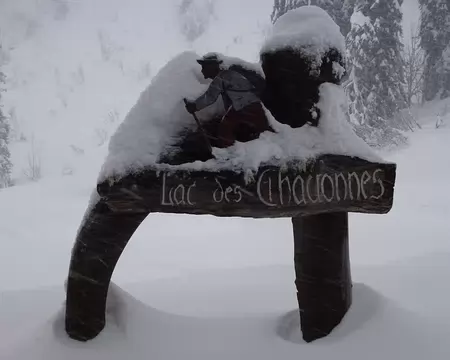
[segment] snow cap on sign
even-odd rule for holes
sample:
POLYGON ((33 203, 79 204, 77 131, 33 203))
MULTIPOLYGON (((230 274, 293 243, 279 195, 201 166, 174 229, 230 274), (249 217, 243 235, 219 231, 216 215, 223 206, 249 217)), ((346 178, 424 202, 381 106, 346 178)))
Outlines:
MULTIPOLYGON (((187 51, 179 54, 169 61, 152 80, 151 84, 142 92, 137 102, 128 113, 125 119, 111 139, 109 145, 109 153, 103 166, 100 176, 99 181, 111 176, 117 176, 141 170, 146 166, 155 164, 163 151, 169 151, 172 144, 176 143, 177 137, 184 129, 196 129, 196 124, 191 114, 186 111, 183 98, 194 99, 200 95, 207 89, 209 82, 203 78, 200 72, 200 67, 196 61, 199 57, 196 53, 187 51)), ((217 110, 217 106, 212 106, 197 114, 201 120, 211 118, 217 110)))
POLYGON ((205 58, 216 58, 220 63, 220 69, 227 69, 234 65, 238 65, 248 70, 254 71, 263 77, 265 76, 261 66, 259 63, 254 63, 246 61, 240 58, 228 56, 223 54, 219 52, 209 52, 202 57, 205 58))
POLYGON ((335 49, 344 55, 345 51, 345 38, 341 33, 339 27, 326 11, 316 6, 304 6, 289 11, 280 17, 274 25, 271 36, 267 39, 262 48, 261 53, 272 52, 285 49, 292 49, 300 52, 304 54, 320 58, 331 49, 335 49))

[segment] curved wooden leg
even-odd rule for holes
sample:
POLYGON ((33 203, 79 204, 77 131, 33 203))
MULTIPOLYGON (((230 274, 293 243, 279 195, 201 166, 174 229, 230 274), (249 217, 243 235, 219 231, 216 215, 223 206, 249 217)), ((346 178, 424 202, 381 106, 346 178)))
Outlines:
POLYGON ((88 214, 79 232, 72 252, 67 287, 66 311, 65 326, 67 334, 72 338, 81 341, 86 341, 94 338, 101 332, 105 325, 105 314, 107 293, 111 277, 117 262, 127 243, 135 231, 149 213, 113 213, 101 199, 88 214))
POLYGON ((348 213, 325 213, 323 214, 293 218, 296 283, 301 322, 301 328, 304 340, 310 342, 326 336, 342 321, 352 302, 352 286, 350 268, 348 234, 348 213))

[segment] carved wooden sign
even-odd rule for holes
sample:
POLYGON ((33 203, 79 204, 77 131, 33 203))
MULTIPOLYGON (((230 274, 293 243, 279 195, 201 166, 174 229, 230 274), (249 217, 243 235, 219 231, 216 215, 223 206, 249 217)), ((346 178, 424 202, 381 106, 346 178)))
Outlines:
POLYGON ((116 264, 124 248, 137 228, 151 212, 198 214, 210 214, 218 216, 263 217, 292 217, 293 222, 296 282, 303 338, 309 342, 327 335, 341 322, 351 304, 351 281, 348 242, 348 212, 386 213, 392 208, 396 169, 396 164, 376 163, 345 156, 325 155, 304 166, 293 162, 282 168, 269 165, 261 166, 258 172, 249 178, 242 173, 226 170, 215 172, 178 170, 164 171, 156 167, 147 168, 138 173, 129 174, 117 181, 110 179, 98 184, 97 190, 101 198, 88 209, 77 236, 72 254, 67 289, 66 314, 66 330, 70 337, 82 341, 93 339, 100 333, 105 325, 106 301, 109 283, 116 264))
POLYGON ((231 171, 212 172, 160 171, 146 171, 134 178, 132 184, 126 179, 108 189, 108 204, 117 211, 127 209, 123 205, 124 200, 133 203, 144 211, 199 214, 210 214, 220 216, 263 217, 290 217, 306 214, 341 211, 373 213, 386 213, 391 209, 393 201, 393 190, 395 179, 395 165, 368 162, 363 160, 341 156, 326 156, 303 168, 291 165, 285 169, 273 166, 262 166, 258 173, 249 179, 242 174, 231 171))

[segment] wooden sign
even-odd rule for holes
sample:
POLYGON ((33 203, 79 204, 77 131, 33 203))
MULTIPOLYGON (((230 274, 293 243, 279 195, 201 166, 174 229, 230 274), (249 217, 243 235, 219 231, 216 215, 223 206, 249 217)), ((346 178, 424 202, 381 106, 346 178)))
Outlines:
POLYGON ((256 175, 247 178, 244 174, 231 171, 210 172, 164 171, 146 170, 140 174, 125 178, 111 186, 104 184, 99 185, 99 193, 106 198, 109 206, 117 211, 134 211, 138 209, 149 212, 185 213, 190 214, 209 214, 218 216, 261 217, 294 217, 299 215, 341 211, 371 213, 386 213, 392 208, 396 164, 371 163, 357 158, 332 155, 327 155, 306 166, 300 167, 298 163, 290 164, 286 169, 273 166, 262 166, 256 175))
POLYGON ((115 182, 106 181, 97 185, 97 189, 101 197, 98 202, 88 209, 77 235, 72 254, 67 287, 66 316, 66 330, 71 338, 82 341, 93 339, 100 333, 105 325, 106 298, 111 277, 120 255, 133 234, 150 212, 198 214, 210 214, 218 216, 263 217, 291 217, 293 222, 296 283, 303 338, 309 342, 328 335, 341 321, 351 304, 352 290, 349 256, 348 231, 348 212, 386 213, 392 208, 396 164, 372 163, 361 159, 334 155, 326 155, 303 167, 291 162, 286 168, 263 166, 250 178, 232 171, 209 172, 205 171, 159 171, 155 168, 149 168, 137 174, 131 174, 115 182))

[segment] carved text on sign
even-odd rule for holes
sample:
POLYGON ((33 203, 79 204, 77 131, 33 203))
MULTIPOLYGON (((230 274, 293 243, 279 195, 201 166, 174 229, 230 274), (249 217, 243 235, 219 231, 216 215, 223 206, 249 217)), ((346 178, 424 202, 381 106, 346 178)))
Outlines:
POLYGON ((311 175, 285 176, 280 170, 275 178, 270 175, 271 170, 264 171, 259 177, 257 181, 257 191, 259 200, 267 206, 300 205, 312 205, 318 203, 327 203, 354 200, 381 199, 385 193, 385 188, 382 180, 380 177, 382 170, 378 169, 372 172, 366 171, 360 174, 353 172, 344 173, 340 172, 330 174, 326 173, 311 175), (374 185, 378 187, 376 195, 368 192, 369 186, 373 187, 374 185))
MULTIPOLYGON (((269 169, 262 172, 257 178, 255 183, 243 186, 234 183, 225 185, 217 176, 215 180, 215 188, 211 190, 211 202, 219 204, 227 204, 240 203, 246 195, 254 197, 267 207, 290 206, 295 205, 302 206, 349 201, 379 200, 385 195, 386 189, 383 180, 383 169, 359 172, 345 172, 302 174, 294 175, 278 170, 269 169)), ((197 181, 190 180, 168 185, 167 176, 164 172, 162 179, 161 205, 170 206, 196 206, 196 195, 203 194, 198 198, 205 199, 204 190, 197 186, 197 181)))
POLYGON ((213 198, 214 202, 219 203, 225 202, 228 203, 238 203, 242 200, 243 196, 242 190, 239 186, 235 185, 229 186, 223 186, 217 177, 215 180, 217 184, 217 188, 213 194, 213 198))
POLYGON ((177 206, 184 205, 194 206, 196 204, 192 200, 192 190, 197 186, 195 181, 189 185, 181 184, 176 186, 168 187, 166 185, 166 173, 163 176, 162 196, 161 201, 161 205, 177 206))

